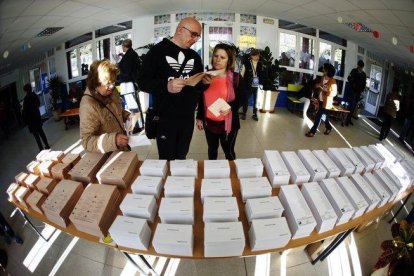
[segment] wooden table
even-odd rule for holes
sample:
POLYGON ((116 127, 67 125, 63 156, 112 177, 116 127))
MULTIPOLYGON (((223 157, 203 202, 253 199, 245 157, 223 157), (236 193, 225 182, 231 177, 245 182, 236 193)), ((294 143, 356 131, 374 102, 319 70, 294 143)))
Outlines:
POLYGON ((344 125, 346 121, 346 118, 348 114, 349 112, 350 114, 350 110, 348 110, 344 108, 343 107, 338 105, 339 106, 334 106, 328 110, 329 115, 335 118, 340 120, 341 122, 341 126, 345 126, 344 125))
POLYGON ((77 120, 79 123, 79 108, 74 108, 72 109, 68 109, 59 116, 64 118, 65 130, 69 129, 68 128, 69 122, 72 120, 77 120))

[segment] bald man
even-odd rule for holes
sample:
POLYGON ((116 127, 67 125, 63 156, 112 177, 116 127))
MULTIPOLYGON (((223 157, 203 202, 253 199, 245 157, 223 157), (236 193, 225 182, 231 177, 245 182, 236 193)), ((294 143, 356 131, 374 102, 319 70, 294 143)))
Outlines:
POLYGON ((156 138, 159 155, 159 159, 173 160, 176 159, 186 159, 192 137, 194 126, 194 115, 200 93, 201 87, 185 86, 185 80, 191 76, 203 71, 203 66, 200 56, 193 50, 189 48, 198 41, 201 35, 201 25, 196 19, 188 17, 181 20, 176 29, 174 36, 170 39, 165 38, 148 52, 143 63, 139 78, 139 85, 141 90, 151 94, 154 111, 160 118, 158 124, 156 138))

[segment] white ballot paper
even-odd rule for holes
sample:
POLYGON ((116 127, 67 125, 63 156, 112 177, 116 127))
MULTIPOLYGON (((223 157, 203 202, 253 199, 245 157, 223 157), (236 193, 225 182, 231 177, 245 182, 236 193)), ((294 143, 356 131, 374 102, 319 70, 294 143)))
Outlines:
POLYGON ((378 206, 381 200, 377 194, 371 187, 365 179, 359 174, 352 174, 350 178, 351 180, 355 185, 359 191, 364 197, 369 206, 366 212, 368 212, 372 210, 378 206))
POLYGON ((383 157, 385 158, 385 166, 387 166, 397 161, 397 157, 395 157, 382 143, 378 143, 375 145, 373 145, 382 156, 383 157))
POLYGON ((315 219, 317 224, 315 230, 320 233, 333 229, 335 225, 337 220, 337 216, 333 207, 326 196, 319 184, 315 182, 308 183, 303 183, 301 191, 310 208, 315 219))
POLYGON ((351 162, 355 167, 354 174, 359 173, 361 173, 365 168, 363 164, 355 153, 351 148, 340 148, 340 149, 351 162))
POLYGON ((363 164, 364 166, 364 170, 361 172, 365 173, 368 172, 372 172, 376 164, 376 163, 362 148, 358 147, 353 147, 352 149, 354 152, 358 157, 363 164))
POLYGON ((158 223, 153 237, 152 244, 156 252, 160 254, 164 254, 178 256, 193 256, 193 242, 194 238, 192 225, 182 225, 172 224, 158 223))
POLYGON ((289 184, 290 175, 289 171, 280 154, 278 151, 266 150, 264 151, 263 162, 265 167, 266 173, 273 188, 274 187, 278 187, 281 185, 285 185, 289 184))
POLYGON ((394 163, 393 163, 388 166, 390 167, 385 167, 383 168, 383 172, 390 178, 399 191, 399 193, 403 191, 407 188, 408 184, 408 178, 406 178, 404 172, 399 170, 402 168, 396 165, 398 164, 394 163))
POLYGON ((373 174, 376 178, 387 191, 391 196, 390 201, 393 201, 396 197, 397 196, 399 191, 395 185, 393 184, 391 179, 381 170, 377 170, 373 172, 373 174))
POLYGON ((252 251, 265 250, 284 247, 289 242, 291 238, 291 234, 285 217, 279 217, 281 218, 259 219, 255 219, 252 221, 249 233, 250 246, 252 251))
POLYGON ((238 178, 259 177, 263 176, 263 165, 262 161, 258 158, 248 158, 244 159, 238 159, 234 160, 235 165, 236 169, 236 173, 238 178))
POLYGON ((385 157, 380 153, 375 145, 369 145, 368 147, 372 154, 376 156, 380 161, 381 166, 378 168, 382 168, 382 167, 387 165, 388 163, 385 157))
POLYGON ((204 160, 204 178, 208 179, 209 178, 214 178, 212 179, 219 178, 230 178, 230 166, 228 160, 204 160))
POLYGON ((141 175, 136 178, 133 182, 131 186, 131 189, 134 194, 138 194, 151 195, 156 196, 154 197, 158 199, 160 195, 162 188, 162 177, 152 176, 143 176, 141 175))
POLYGON ((336 179, 339 185, 347 196, 353 206, 355 210, 355 212, 352 218, 356 218, 362 215, 368 209, 369 205, 367 201, 361 193, 353 182, 347 177, 341 177, 336 179))
POLYGON ((140 218, 145 219, 152 223, 154 220, 157 210, 157 205, 155 199, 153 195, 143 195, 127 193, 119 207, 122 212, 124 216, 140 218))
POLYGON ((328 172, 324 166, 313 153, 309 150, 298 150, 297 153, 298 156, 301 160, 307 169, 311 176, 309 181, 318 181, 325 178, 328 172))
POLYGON ((165 160, 145 159, 140 168, 140 174, 146 176, 156 176, 160 177, 165 178, 167 170, 167 160, 166 160, 165 160))
POLYGON ((290 230, 292 234, 292 239, 295 239, 304 237, 309 236, 314 229, 316 225, 316 221, 305 199, 302 194, 297 185, 285 185, 281 187, 279 193, 279 198, 285 210, 285 214, 290 230))
POLYGON ((411 187, 414 183, 414 166, 407 160, 403 160, 400 164, 405 171, 410 183, 410 185, 411 187))
POLYGON ((204 257, 219 257, 242 256, 245 245, 245 239, 244 234, 243 227, 241 222, 222 222, 218 223, 205 223, 204 232, 204 257))
POLYGON ((242 196, 243 202, 246 202, 247 199, 252 198, 268 197, 271 196, 272 192, 272 188, 267 178, 265 177, 261 177, 259 178, 244 178, 240 179, 240 188, 242 196))
POLYGON ((312 152, 316 157, 324 166, 326 168, 327 172, 326 178, 332 178, 337 177, 339 176, 341 171, 340 170, 333 160, 331 159, 325 151, 321 150, 313 150, 312 152))
POLYGON ((355 211, 351 203, 339 185, 335 180, 330 178, 331 179, 325 179, 320 182, 320 186, 329 200, 336 213, 338 217, 337 225, 339 225, 348 222, 353 215, 355 211))
POLYGON ((338 148, 328 148, 327 153, 332 160, 334 161, 341 171, 340 177, 341 176, 345 176, 345 175, 349 176, 349 175, 353 174, 356 168, 354 164, 346 157, 343 151, 342 151, 338 148))
POLYGON ((231 109, 231 107, 224 99, 220 98, 218 98, 215 102, 208 107, 208 109, 214 116, 218 117, 222 114, 219 112, 225 112, 231 109))
POLYGON ((391 145, 387 143, 383 143, 382 145, 395 157, 397 162, 400 162, 404 160, 405 159, 405 155, 399 148, 395 146, 391 146, 391 145))
POLYGON ((362 149, 375 163, 373 170, 376 170, 381 168, 383 164, 384 161, 382 156, 376 151, 372 150, 370 147, 366 146, 361 146, 360 149, 362 149))
POLYGON ((302 162, 294 151, 282 151, 281 155, 290 173, 291 177, 290 179, 292 183, 304 183, 309 181, 310 177, 310 175, 308 171, 302 162))
POLYGON ((172 176, 193 177, 197 178, 198 168, 198 162, 192 159, 187 159, 185 160, 174 160, 170 161, 170 171, 172 176))
POLYGON ((204 202, 204 198, 207 197, 231 197, 233 194, 231 182, 231 179, 227 178, 228 179, 202 179, 201 186, 201 198, 202 202, 204 202))
POLYGON ((164 193, 165 197, 194 197, 195 189, 195 178, 193 177, 184 177, 172 176, 168 176, 165 183, 164 188, 164 193))
POLYGON ((381 200, 378 206, 378 207, 382 207, 383 206, 391 199, 392 193, 385 189, 383 186, 372 173, 365 173, 364 176, 363 176, 366 181, 377 194, 381 200))
POLYGON ((140 146, 149 146, 151 145, 151 141, 146 137, 146 135, 139 134, 137 135, 132 135, 128 136, 129 140, 128 141, 129 146, 132 148, 140 146))
POLYGON ((282 216, 284 209, 278 197, 274 195, 273 197, 269 197, 249 199, 246 201, 245 210, 246 216, 249 222, 256 219, 274 218, 278 218, 282 216))
POLYGON ((238 221, 239 217, 239 210, 236 197, 206 197, 204 201, 203 208, 203 222, 229 222, 238 221))
POLYGON ((183 198, 162 198, 159 209, 159 216, 162 223, 182 224, 186 224, 191 225, 194 223, 194 199, 191 197, 185 197, 183 198))
POLYGON ((151 234, 151 231, 146 220, 139 218, 127 217, 118 215, 115 219, 108 231, 115 243, 119 246, 141 250, 147 250, 151 234))

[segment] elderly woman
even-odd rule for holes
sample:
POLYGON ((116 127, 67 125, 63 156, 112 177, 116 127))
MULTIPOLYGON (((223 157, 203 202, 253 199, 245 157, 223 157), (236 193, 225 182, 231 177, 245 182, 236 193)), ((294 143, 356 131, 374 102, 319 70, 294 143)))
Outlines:
MULTIPOLYGON (((87 87, 80 103, 80 134, 83 146, 86 151, 106 153, 117 150, 121 150, 125 151, 129 150, 128 141, 128 137, 124 125, 130 116, 130 113, 122 109, 120 96, 114 85, 119 71, 116 65, 112 64, 109 60, 104 59, 92 63, 87 78, 87 87)), ((132 123, 128 124, 133 127, 132 123)))
POLYGON ((234 149, 237 135, 240 128, 240 123, 238 114, 238 110, 244 103, 246 96, 244 81, 239 74, 234 73, 235 53, 234 49, 229 45, 221 43, 216 45, 213 51, 212 62, 213 69, 216 73, 208 87, 201 96, 197 116, 197 126, 199 130, 204 129, 208 147, 208 156, 210 160, 215 160, 218 156, 219 141, 225 154, 226 159, 231 160, 237 159, 234 149), (209 109, 218 99, 224 100, 231 108, 222 110, 215 114, 209 109))

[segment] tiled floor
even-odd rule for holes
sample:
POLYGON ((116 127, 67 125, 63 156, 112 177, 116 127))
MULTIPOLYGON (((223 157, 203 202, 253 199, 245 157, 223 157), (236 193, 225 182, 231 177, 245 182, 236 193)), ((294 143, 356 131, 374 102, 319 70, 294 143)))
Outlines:
MULTIPOLYGON (((353 250, 351 237, 326 260, 313 266, 301 248, 284 255, 276 253, 254 257, 205 260, 169 259, 148 257, 158 273, 168 275, 282 275, 320 275, 369 275, 380 253, 379 242, 390 237, 390 226, 387 222, 389 215, 360 233, 353 233, 352 237, 356 242, 357 254, 353 250), (351 256, 359 260, 360 265, 352 265, 351 256)), ((87 242, 57 231, 53 233, 49 242, 44 242, 25 222, 17 212, 9 220, 18 234, 24 238, 24 245, 13 244, 8 246, 1 239, 0 248, 7 250, 9 258, 7 270, 11 275, 127 275, 139 274, 129 261, 119 252, 100 245, 87 242)), ((249 118, 245 121, 241 121, 241 129, 237 138, 236 153, 239 158, 252 157, 262 157, 264 149, 275 149, 281 151, 303 149, 325 149, 335 147, 360 146, 378 142, 378 127, 365 118, 361 118, 351 127, 341 127, 337 121, 334 125, 336 129, 328 136, 319 133, 313 138, 308 138, 303 135, 313 123, 305 121, 296 114, 292 114, 285 109, 277 109, 274 114, 259 114, 259 123, 249 118)), ((4 191, 17 173, 25 169, 25 165, 33 159, 37 152, 37 147, 34 139, 26 128, 17 131, 8 140, 0 139, 0 182, 4 191)), ((79 140, 79 129, 75 125, 65 132, 62 121, 56 122, 51 119, 44 124, 44 128, 53 149, 67 149, 79 140)), ((200 160, 207 158, 207 149, 204 134, 195 130, 188 158, 200 160)), ((158 158, 155 143, 151 146, 136 149, 140 159, 158 158)), ((10 214, 13 210, 13 206, 7 202, 6 195, 3 191, 0 196, 0 206, 3 214, 10 214)), ((409 159, 414 159, 413 154, 396 143, 393 137, 386 141, 405 151, 409 159)), ((52 232, 52 227, 41 228, 45 232, 52 232)), ((398 217, 402 218, 407 214, 404 210, 398 217)), ((412 205, 411 201, 407 206, 410 210, 412 205)), ((225 158, 221 152, 218 158, 225 158)))

